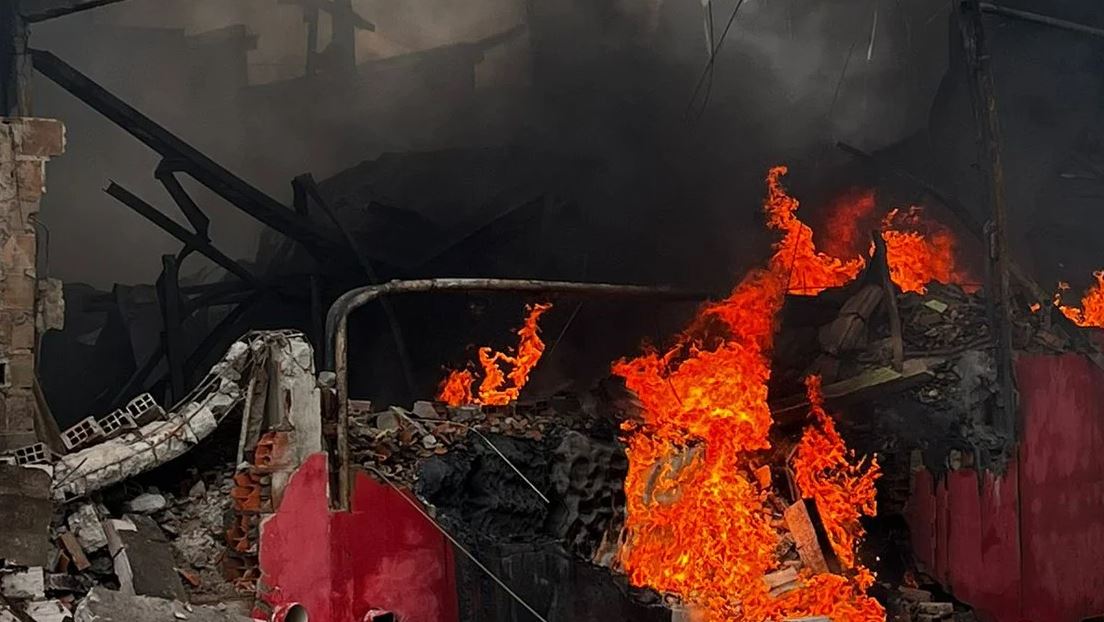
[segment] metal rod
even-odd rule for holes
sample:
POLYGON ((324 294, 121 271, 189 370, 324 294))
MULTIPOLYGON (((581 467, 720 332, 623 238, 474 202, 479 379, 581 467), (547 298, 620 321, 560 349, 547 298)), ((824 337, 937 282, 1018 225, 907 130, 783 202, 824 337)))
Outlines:
POLYGON ((188 230, 142 199, 116 183, 113 180, 105 190, 106 193, 132 209, 192 249, 202 254, 213 262, 257 288, 263 287, 260 281, 246 269, 216 248, 205 238, 188 230))
POLYGON ((351 312, 380 297, 399 294, 441 292, 503 292, 594 297, 631 298, 676 301, 701 301, 709 298, 709 294, 679 290, 667 287, 550 281, 483 278, 439 278, 389 282, 350 290, 338 298, 331 306, 327 314, 326 327, 327 368, 335 372, 338 407, 337 437, 338 487, 335 506, 340 510, 348 510, 350 490, 348 431, 348 416, 349 406, 347 341, 348 317, 351 312))
POLYGON ((1038 24, 1097 37, 1104 38, 1104 29, 1090 26, 1041 14, 1002 6, 987 2, 980 2, 979 7, 982 12, 1014 18, 1038 24))

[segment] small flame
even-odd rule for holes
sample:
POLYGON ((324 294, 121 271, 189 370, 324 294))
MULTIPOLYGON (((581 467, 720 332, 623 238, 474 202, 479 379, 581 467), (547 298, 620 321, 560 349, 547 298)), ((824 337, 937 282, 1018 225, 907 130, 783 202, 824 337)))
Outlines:
POLYGON ((1093 274, 1096 282, 1085 292, 1082 298, 1080 307, 1062 305, 1061 292, 1070 290, 1070 285, 1065 282, 1059 282, 1058 289, 1054 297, 1054 303, 1065 316, 1079 326, 1088 327, 1104 328, 1104 271, 1098 271, 1093 274))
POLYGON ((502 406, 516 400, 522 388, 527 384, 531 371, 539 361, 545 349, 545 345, 539 334, 539 317, 553 306, 547 303, 526 306, 527 315, 523 324, 517 331, 519 340, 515 355, 493 350, 489 347, 481 347, 478 351, 478 360, 483 372, 483 378, 479 385, 477 397, 472 390, 476 377, 472 371, 465 369, 451 371, 440 386, 437 399, 453 406, 476 404, 502 406), (503 366, 509 367, 509 371, 503 372, 503 366))

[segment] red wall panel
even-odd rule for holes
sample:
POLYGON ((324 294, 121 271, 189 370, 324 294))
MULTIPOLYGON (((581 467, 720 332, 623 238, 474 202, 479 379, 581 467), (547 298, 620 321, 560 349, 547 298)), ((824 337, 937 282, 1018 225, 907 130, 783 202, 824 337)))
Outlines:
POLYGON ((371 608, 394 611, 403 622, 454 622, 459 618, 452 551, 446 539, 397 492, 357 472, 350 512, 331 512, 329 508, 329 476, 326 455, 317 454, 309 458, 292 477, 276 513, 263 524, 259 553, 265 602, 273 606, 298 602, 307 608, 312 622, 360 622, 371 608))
POLYGON ((1017 455, 1003 474, 983 473, 980 485, 975 470, 952 471, 936 483, 927 471, 915 472, 907 516, 911 527, 914 553, 936 578, 959 599, 974 606, 985 622, 1078 622, 1085 617, 1104 613, 1104 372, 1082 356, 1020 355, 1016 367, 1020 395, 1021 441, 1017 455))

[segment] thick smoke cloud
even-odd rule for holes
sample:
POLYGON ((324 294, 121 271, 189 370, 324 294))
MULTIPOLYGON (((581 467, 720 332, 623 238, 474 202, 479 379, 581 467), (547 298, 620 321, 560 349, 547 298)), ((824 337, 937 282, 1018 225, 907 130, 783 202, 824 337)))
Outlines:
MULTIPOLYGON (((947 4, 941 0, 875 0, 858 2, 746 1, 703 88, 693 103, 690 96, 707 60, 704 10, 698 0, 487 0, 459 3, 442 0, 357 0, 357 10, 378 25, 378 32, 357 35, 361 62, 484 37, 530 21, 529 33, 489 52, 477 69, 477 94, 443 116, 425 112, 442 103, 422 93, 376 91, 377 112, 346 108, 317 94, 328 121, 306 131, 277 126, 257 127, 257 119, 296 113, 284 98, 243 97, 236 87, 277 82, 301 75, 306 43, 300 8, 272 0, 133 0, 35 27, 33 44, 53 50, 229 167, 284 200, 291 175, 309 170, 322 178, 386 151, 510 143, 541 151, 584 156, 596 162, 603 193, 578 198, 592 213, 593 234, 606 242, 606 255, 591 262, 591 277, 720 283, 761 254, 757 209, 765 167, 776 162, 792 163, 796 189, 821 187, 842 158, 831 145, 839 138, 875 149, 920 130, 945 63, 947 4), (198 53, 195 35, 241 23, 259 38, 244 70, 198 53)), ((38 113, 65 118, 70 128, 70 152, 53 164, 44 218, 52 230, 51 269, 56 276, 106 286, 113 282, 151 282, 159 270, 158 254, 177 251, 178 244, 98 191, 112 177, 166 210, 172 203, 150 176, 157 160, 146 149, 43 79, 35 82, 38 113)), ((252 256, 260 229, 251 220, 215 198, 196 192, 212 216, 214 241, 234 256, 252 256)), ((714 37, 719 37, 737 0, 713 2, 714 37)))

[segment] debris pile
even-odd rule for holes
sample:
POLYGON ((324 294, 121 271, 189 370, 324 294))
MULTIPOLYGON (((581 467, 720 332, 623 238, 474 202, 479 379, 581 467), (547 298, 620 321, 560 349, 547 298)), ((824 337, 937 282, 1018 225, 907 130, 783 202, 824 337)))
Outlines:
POLYGON ((0 523, 11 527, 0 542, 0 621, 133 620, 195 619, 216 622, 244 620, 256 592, 257 570, 241 560, 256 559, 256 526, 264 511, 272 512, 273 478, 283 485, 300 457, 320 450, 319 402, 309 345, 299 333, 279 331, 248 334, 230 347, 226 355, 187 398, 166 413, 147 393, 106 417, 88 417, 62 433, 70 453, 59 456, 42 446, 15 451, 0 466, 0 523), (231 453, 206 451, 197 459, 223 455, 201 473, 191 466, 186 477, 167 476, 168 489, 142 483, 154 468, 182 468, 178 462, 165 466, 213 434, 224 419, 241 412, 241 435, 236 444, 224 443, 231 453), (257 505, 238 493, 243 481, 265 481, 256 487, 257 505), (309 406, 275 416, 276 406, 299 405, 309 399, 309 406), (234 530, 243 522, 254 527, 246 534, 234 530), (237 614, 227 607, 235 602, 242 608, 237 614), (212 608, 193 606, 202 603, 220 603, 212 608), (265 400, 268 391, 282 399, 265 400))

